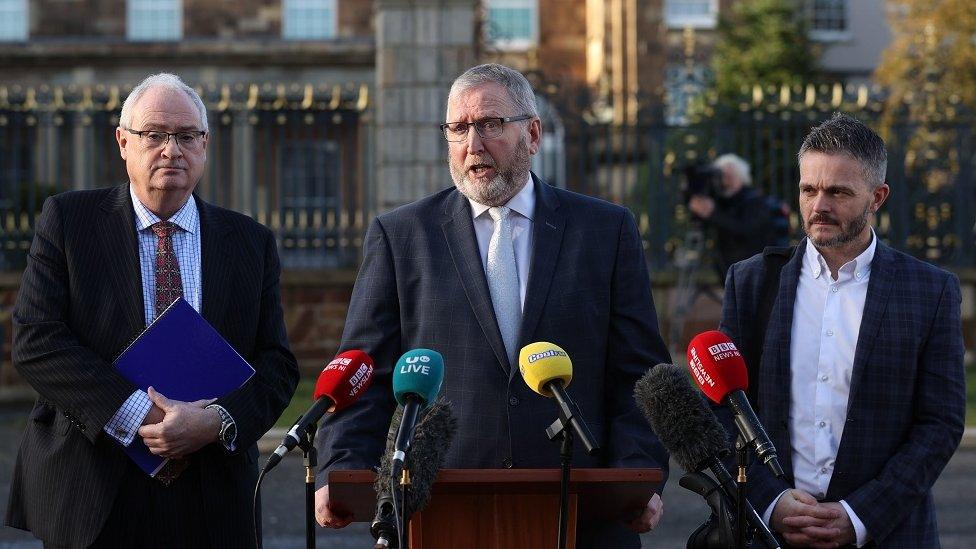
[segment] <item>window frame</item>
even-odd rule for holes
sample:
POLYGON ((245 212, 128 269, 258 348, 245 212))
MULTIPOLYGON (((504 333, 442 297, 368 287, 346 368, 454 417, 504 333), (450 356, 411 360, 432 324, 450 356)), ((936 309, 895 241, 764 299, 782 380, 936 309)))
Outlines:
POLYGON ((338 33, 338 0, 281 0, 281 39, 286 40, 296 41, 327 40, 334 40, 338 33), (330 25, 324 29, 324 34, 318 35, 308 33, 298 34, 296 30, 290 28, 289 12, 297 9, 321 9, 330 15, 330 25))
POLYGON ((705 15, 670 15, 669 10, 670 3, 681 0, 664 0, 664 17, 667 28, 672 29, 682 29, 686 28, 705 29, 711 29, 716 28, 719 14, 719 7, 718 0, 707 0, 709 4, 709 13, 705 15))
MULTIPOLYGON (((170 42, 182 40, 184 33, 184 9, 183 0, 126 0, 126 40, 133 42, 170 42), (176 30, 175 34, 160 35, 159 33, 142 35, 137 35, 135 31, 140 30, 140 23, 136 23, 136 18, 142 13, 163 12, 158 7, 162 4, 170 4, 175 10, 166 5, 165 10, 175 12, 176 30)), ((145 27, 154 30, 159 27, 151 22, 145 27)))
POLYGON ((484 30, 486 41, 496 49, 509 51, 528 50, 538 45, 540 33, 539 22, 539 0, 485 0, 485 26, 484 30), (529 9, 529 37, 507 38, 497 38, 491 36, 491 9, 529 9))

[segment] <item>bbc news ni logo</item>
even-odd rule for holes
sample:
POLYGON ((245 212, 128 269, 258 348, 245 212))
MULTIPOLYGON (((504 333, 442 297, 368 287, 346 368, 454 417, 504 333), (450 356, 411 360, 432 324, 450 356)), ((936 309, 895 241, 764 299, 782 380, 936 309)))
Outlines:
POLYGON ((723 342, 708 347, 707 350, 714 360, 718 360, 727 359, 732 357, 741 356, 741 355, 733 342, 723 342))

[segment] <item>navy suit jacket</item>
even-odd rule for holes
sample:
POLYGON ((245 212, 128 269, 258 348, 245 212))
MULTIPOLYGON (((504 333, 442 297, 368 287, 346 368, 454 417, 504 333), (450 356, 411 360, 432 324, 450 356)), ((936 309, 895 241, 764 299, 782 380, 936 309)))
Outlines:
MULTIPOLYGON (((364 260, 353 292, 341 345, 343 349, 361 348, 376 360, 374 384, 354 406, 324 420, 317 437, 323 470, 376 467, 380 459, 395 402, 391 390, 392 367, 403 352, 420 347, 435 349, 445 357, 443 393, 451 402, 460 427, 446 458, 446 468, 558 467, 559 447, 546 438, 545 429, 557 416, 556 403, 531 391, 508 359, 494 313, 473 227, 469 201, 453 187, 378 217, 367 231, 364 260)), ((646 262, 634 217, 623 207, 546 185, 535 178, 536 206, 532 227, 533 243, 522 323, 518 333, 519 346, 545 340, 565 348, 574 365, 573 378, 568 390, 602 449, 600 457, 587 457, 577 442, 574 467, 667 467, 668 457, 634 403, 633 388, 636 380, 655 364, 669 362, 669 355, 659 335, 646 262)))
MULTIPOLYGON (((136 388, 116 371, 111 362, 145 326, 141 277, 133 208, 127 184, 111 188, 67 193, 48 198, 40 215, 13 315, 13 363, 39 395, 21 443, 11 484, 6 524, 31 531, 39 538, 59 546, 88 547, 96 539, 108 517, 129 459, 116 441, 104 433, 103 427, 136 388)), ((270 428, 290 400, 298 380, 298 369, 287 342, 279 298, 279 265, 275 240, 271 232, 245 216, 204 203, 195 197, 201 221, 202 314, 257 372, 240 388, 217 400, 234 418, 238 428, 237 451, 229 455, 217 442, 200 449, 197 454, 209 532, 186 533, 190 536, 208 536, 213 547, 249 547, 254 546, 252 501, 257 475, 257 440, 270 428)))
MULTIPOLYGON (((965 389, 960 309, 961 298, 958 277, 877 242, 853 365, 847 418, 825 501, 847 501, 877 545, 887 547, 937 547, 939 543, 931 487, 959 444, 964 427, 965 389)), ((760 515, 782 491, 793 486, 789 425, 790 405, 790 343, 793 312, 805 244, 805 239, 781 272, 779 287, 770 317, 759 371, 757 412, 779 454, 780 462, 786 473, 785 480, 776 480, 761 464, 750 467, 750 498, 760 515)), ((749 349, 757 336, 755 325, 763 275, 763 257, 759 255, 734 265, 727 276, 721 329, 743 349, 749 349)))

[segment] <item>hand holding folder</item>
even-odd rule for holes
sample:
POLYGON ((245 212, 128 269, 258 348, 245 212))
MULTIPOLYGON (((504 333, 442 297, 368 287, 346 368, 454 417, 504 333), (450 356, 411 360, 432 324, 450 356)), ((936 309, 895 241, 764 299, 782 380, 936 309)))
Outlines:
MULTIPOLYGON (((160 393, 171 399, 187 402, 219 398, 240 387, 254 374, 254 370, 220 335, 206 320, 183 299, 179 298, 154 320, 115 361, 115 367, 123 376, 142 390, 147 390, 151 386, 160 393)), ((125 450, 131 459, 151 476, 155 476, 168 460, 151 453, 139 436, 125 450)))

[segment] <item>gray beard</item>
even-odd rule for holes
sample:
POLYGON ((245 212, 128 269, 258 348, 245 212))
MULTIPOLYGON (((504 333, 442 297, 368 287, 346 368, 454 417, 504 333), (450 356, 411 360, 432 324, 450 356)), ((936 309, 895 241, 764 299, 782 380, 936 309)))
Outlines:
POLYGON ((815 246, 825 248, 833 248, 845 245, 857 239, 867 225, 868 218, 870 210, 870 203, 865 209, 860 216, 852 220, 845 230, 843 230, 837 235, 833 237, 825 239, 816 239, 810 235, 809 230, 805 229, 808 237, 815 246))
MULTIPOLYGON (((491 207, 504 205, 522 189, 528 179, 530 164, 530 157, 524 134, 518 142, 507 169, 500 171, 495 163, 496 175, 485 185, 481 185, 472 181, 469 175, 469 171, 463 166, 456 166, 449 161, 450 173, 457 189, 466 197, 477 203, 491 207)), ((488 154, 484 156, 494 162, 488 154)))

